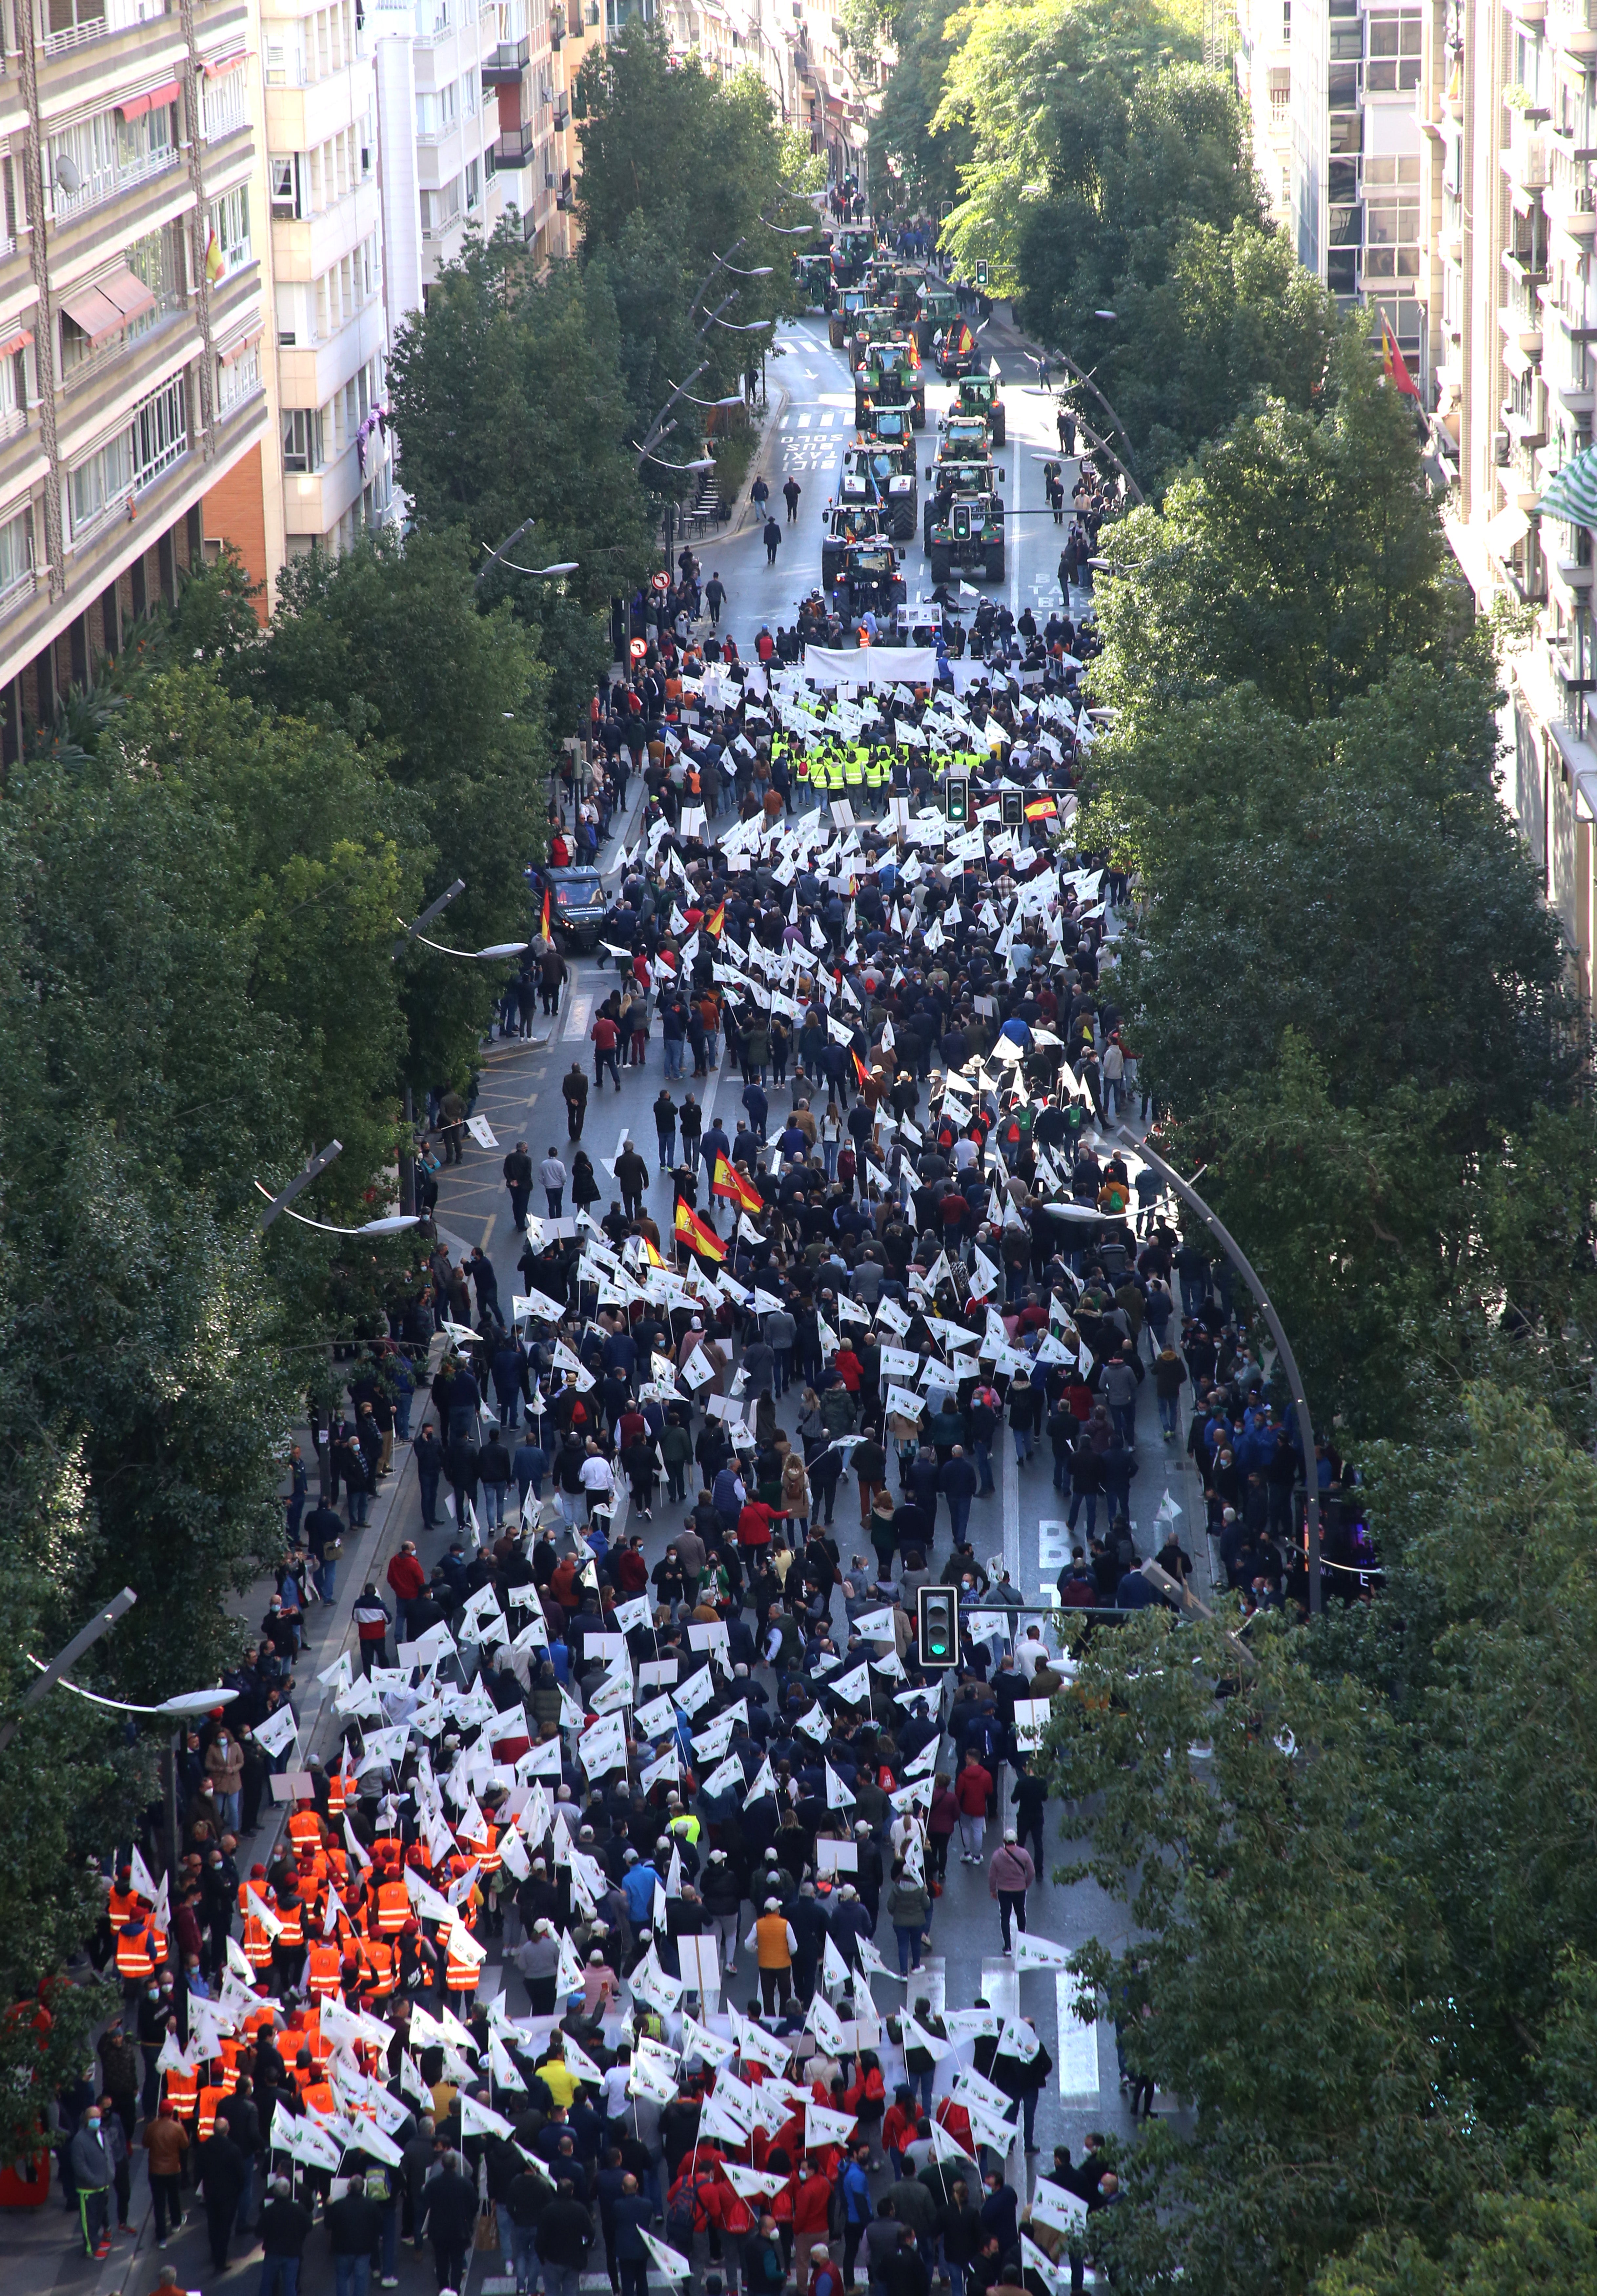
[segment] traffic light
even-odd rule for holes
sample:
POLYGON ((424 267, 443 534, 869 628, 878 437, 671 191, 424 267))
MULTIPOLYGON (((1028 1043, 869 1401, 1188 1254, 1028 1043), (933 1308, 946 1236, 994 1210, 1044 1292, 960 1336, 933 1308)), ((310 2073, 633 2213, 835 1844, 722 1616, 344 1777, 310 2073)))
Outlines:
POLYGON ((985 291, 988 284, 988 262, 985 259, 979 259, 975 265, 975 283, 978 289, 985 291))
POLYGON ((955 1589, 939 1586, 925 1586, 917 1590, 918 1638, 921 1666, 926 1669, 951 1669, 959 1664, 958 1596, 955 1589))
POLYGON ((946 777, 945 786, 945 799, 946 816, 950 824, 962 828, 968 825, 970 816, 970 783, 968 775, 950 773, 946 777))
POLYGON ((1003 825, 1015 826, 1021 825, 1024 819, 1024 792, 1019 789, 1005 789, 1001 791, 1001 818, 1003 825))

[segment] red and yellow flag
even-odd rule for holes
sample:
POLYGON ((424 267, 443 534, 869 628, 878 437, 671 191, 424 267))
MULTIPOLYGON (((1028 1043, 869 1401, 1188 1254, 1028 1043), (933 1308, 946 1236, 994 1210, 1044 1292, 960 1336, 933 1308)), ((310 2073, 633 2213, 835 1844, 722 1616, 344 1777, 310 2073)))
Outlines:
POLYGON ((725 1156, 717 1154, 711 1185, 712 1193, 727 1199, 749 1213, 758 1214, 765 1210, 764 1201, 758 1193, 730 1163, 725 1156))
POLYGON ((1025 816, 1028 821, 1044 820, 1054 817, 1057 811, 1055 800, 1052 796, 1044 796, 1028 800, 1024 808, 1025 816))
POLYGON ((667 1263, 659 1250, 648 1236, 644 1235, 641 1238, 648 1264, 652 1267, 662 1268, 666 1267, 667 1263))
POLYGON ((859 1089, 863 1092, 870 1081, 870 1074, 860 1056, 856 1052, 851 1054, 856 1073, 856 1077, 859 1089))
POLYGON ((689 1208, 684 1201, 678 1201, 675 1218, 675 1231, 677 1240, 690 1249, 718 1262, 725 1259, 725 1248, 713 1231, 689 1208))
POLYGON ((712 937, 718 939, 724 930, 725 912, 725 904, 724 899, 704 921, 704 931, 712 937))
POLYGON ((952 347, 954 357, 963 357, 970 353, 974 345, 974 337, 967 322, 962 319, 952 347))
POLYGON ((1402 393, 1419 401, 1420 394, 1385 316, 1381 314, 1381 333, 1383 368, 1386 379, 1402 393))
POLYGON ((541 936, 546 940, 551 939, 552 899, 550 889, 545 885, 543 897, 540 927, 541 936))
POLYGON ((915 338, 912 334, 907 340, 907 363, 912 371, 918 371, 922 365, 920 351, 915 338))

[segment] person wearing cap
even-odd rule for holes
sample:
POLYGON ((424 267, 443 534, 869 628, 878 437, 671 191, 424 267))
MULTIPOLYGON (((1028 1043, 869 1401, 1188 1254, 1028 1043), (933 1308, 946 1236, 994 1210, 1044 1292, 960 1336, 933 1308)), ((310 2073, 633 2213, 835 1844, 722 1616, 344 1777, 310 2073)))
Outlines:
POLYGON ((1004 1828, 1003 1841, 992 1856, 988 1865, 989 1894, 999 1903, 1003 1955, 1011 1956, 1011 1917, 1021 1931, 1027 1931, 1026 1892, 1036 1878, 1036 1869, 1029 1853, 1019 1845, 1017 1827, 1011 1824, 1004 1828))
POLYGON ((759 1977, 762 2008, 770 2014, 782 2005, 791 1990, 792 1963, 799 1944, 797 1933, 782 1911, 779 1898, 769 1895, 764 1899, 763 1909, 746 1935, 744 1945, 755 1953, 759 1977))

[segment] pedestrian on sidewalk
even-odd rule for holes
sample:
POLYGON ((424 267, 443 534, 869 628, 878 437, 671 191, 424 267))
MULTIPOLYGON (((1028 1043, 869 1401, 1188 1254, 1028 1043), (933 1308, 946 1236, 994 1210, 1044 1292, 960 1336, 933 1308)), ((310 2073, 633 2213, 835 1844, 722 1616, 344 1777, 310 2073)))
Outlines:
POLYGON ((77 2195, 86 2256, 102 2261, 110 2251, 110 2198, 114 2175, 110 2144, 102 2124, 102 2110, 97 2103, 89 2106, 70 2142, 67 2156, 77 2195))
POLYGON ((769 500, 769 486, 763 474, 757 474, 751 485, 750 492, 751 499, 763 520, 766 516, 769 500))
POLYGON ((996 1899, 1000 1906, 1003 1950, 1005 1956, 1012 1955, 1011 1918, 1023 1933, 1027 1929, 1026 1892, 1036 1878, 1036 1871, 1030 1854, 1019 1844, 1017 1828, 1011 1824, 1004 1829, 1003 1842, 988 1862, 989 1895, 996 1899))

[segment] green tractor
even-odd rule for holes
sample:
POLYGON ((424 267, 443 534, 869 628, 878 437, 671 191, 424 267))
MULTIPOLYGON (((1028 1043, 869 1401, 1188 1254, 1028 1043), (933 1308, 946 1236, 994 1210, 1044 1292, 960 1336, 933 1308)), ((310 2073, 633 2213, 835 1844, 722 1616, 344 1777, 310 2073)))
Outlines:
POLYGON ((892 537, 902 540, 913 539, 918 516, 918 489, 912 423, 908 408, 873 409, 875 433, 845 448, 839 496, 846 502, 874 503, 883 509, 892 537))
POLYGON ((862 348, 856 348, 855 361, 855 424, 857 429, 868 429, 878 410, 905 408, 914 430, 925 428, 925 381, 913 341, 900 339, 881 340, 873 335, 862 348))
POLYGON ((923 359, 932 359, 939 338, 944 337, 959 318, 957 299, 953 288, 933 275, 922 279, 913 331, 916 343, 923 359))
POLYGON ((991 497, 996 504, 999 521, 1003 516, 1001 492, 1005 474, 988 459, 959 461, 940 461, 926 469, 930 490, 922 510, 922 543, 929 554, 932 550, 934 528, 947 521, 949 511, 955 497, 991 497))
POLYGON ((829 341, 833 348, 843 349, 859 327, 862 316, 869 308, 869 292, 863 287, 849 287, 836 293, 829 311, 828 321, 829 341))
POLYGON ((831 584, 831 595, 840 616, 861 616, 868 610, 872 610, 884 627, 896 627, 897 607, 907 600, 907 583, 898 570, 897 555, 889 544, 875 541, 857 543, 847 548, 843 565, 831 584))
POLYGON ((998 395, 1000 377, 995 365, 986 375, 968 375, 959 379, 957 384, 957 410, 959 414, 984 419, 988 426, 994 446, 1002 447, 1005 441, 1005 417, 1003 406, 998 395))
POLYGON ((1005 570, 1005 542, 1002 500, 993 494, 969 494, 961 490, 944 509, 939 503, 930 506, 928 539, 932 585, 946 584, 955 570, 991 581, 1003 580, 1005 570))

